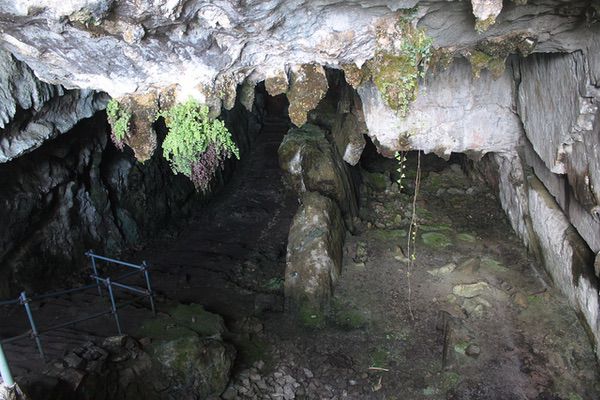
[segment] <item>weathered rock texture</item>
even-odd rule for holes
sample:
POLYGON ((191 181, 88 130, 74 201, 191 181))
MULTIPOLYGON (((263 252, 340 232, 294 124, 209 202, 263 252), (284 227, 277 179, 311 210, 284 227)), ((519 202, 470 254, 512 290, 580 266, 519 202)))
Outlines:
POLYGON ((107 95, 89 90, 66 90, 60 85, 56 86, 42 82, 35 77, 34 73, 25 63, 18 61, 6 51, 0 50, 0 164, 38 148, 44 142, 70 130, 81 119, 91 117, 95 112, 104 108, 108 99, 107 95))
POLYGON ((62 359, 51 363, 41 376, 31 379, 22 387, 30 400, 56 400, 60 399, 107 400, 145 399, 150 400, 193 399, 217 398, 225 389, 235 357, 235 349, 220 337, 226 331, 222 318, 218 315, 206 312, 202 307, 193 304, 188 306, 181 305, 142 326, 141 332, 145 339, 139 342, 128 336, 110 337, 97 344, 91 342, 72 350, 62 359))
POLYGON ((287 259, 284 285, 286 300, 286 310, 296 314, 305 319, 317 318, 322 319, 323 312, 327 311, 335 282, 341 273, 342 251, 345 233, 345 229, 339 208, 333 200, 315 192, 307 192, 302 195, 302 203, 293 220, 288 239, 287 259))
POLYGON ((1 214, 0 237, 0 260, 2 280, 1 297, 5 297, 21 288, 40 290, 50 285, 65 286, 61 280, 68 276, 72 280, 80 279, 75 272, 87 266, 83 253, 90 248, 100 253, 116 254, 120 249, 136 243, 164 226, 169 219, 185 209, 194 195, 193 186, 185 178, 172 175, 167 164, 158 156, 142 165, 137 163, 130 153, 120 152, 107 143, 106 122, 102 113, 82 122, 70 132, 26 156, 0 166, 0 186, 4 189, 0 193, 1 214))
MULTIPOLYGON (((293 130, 282 147, 282 164, 298 192, 318 191, 348 219, 354 202, 343 171, 357 163, 364 147, 364 126, 380 152, 390 157, 398 150, 422 150, 446 156, 461 151, 478 160, 490 152, 503 205, 517 233, 537 252, 556 282, 581 311, 598 339, 598 294, 593 262, 582 256, 586 245, 594 254, 600 252, 600 171, 598 107, 600 80, 600 32, 598 3, 587 0, 551 0, 527 1, 474 0, 470 1, 420 0, 329 1, 315 2, 279 0, 234 1, 176 0, 161 3, 142 0, 82 0, 50 1, 8 0, 0 5, 0 46, 15 56, 0 52, 0 123, 14 122, 0 134, 0 161, 9 160, 66 131, 78 120, 103 107, 104 96, 91 90, 102 91, 120 99, 155 99, 154 94, 171 92, 165 104, 193 97, 209 104, 214 115, 234 107, 236 95, 250 109, 252 88, 263 79, 269 94, 287 93, 291 120, 299 126, 308 121, 331 131, 331 135, 309 125, 300 136, 293 130), (422 29, 433 42, 431 65, 424 78, 385 82, 396 93, 403 93, 392 85, 409 85, 416 98, 402 114, 389 108, 372 77, 390 50, 416 51, 399 26, 410 22, 422 29), (333 107, 323 98, 329 85, 324 67, 343 70, 349 85, 339 91, 340 102, 333 107), (543 216, 555 221, 554 225, 543 223, 543 216), (528 178, 531 170, 541 183, 528 178), (582 270, 573 280, 564 278, 582 270)), ((158 104, 153 100, 142 104, 134 114, 135 132, 127 141, 140 159, 150 159, 150 166, 134 167, 132 161, 107 162, 83 142, 71 154, 68 148, 36 165, 19 164, 31 177, 28 184, 1 174, 10 185, 4 202, 12 235, 25 245, 0 244, 0 261, 11 264, 9 280, 26 276, 30 266, 14 263, 26 256, 34 260, 39 248, 51 264, 63 264, 58 248, 74 245, 63 236, 74 220, 85 221, 76 233, 85 242, 103 236, 106 250, 139 234, 134 210, 156 195, 152 181, 142 187, 143 200, 123 200, 110 186, 136 184, 145 179, 170 181, 160 168, 149 174, 157 141, 149 120, 158 104), (15 221, 37 227, 29 238, 15 221), (135 170, 139 181, 126 178, 135 170)), ((425 56, 420 66, 411 65, 411 72, 427 67, 425 56)), ((88 139, 100 150, 104 145, 92 138, 88 139)))
MULTIPOLYGON (((218 98, 228 108, 233 105, 236 84, 267 79, 267 88, 272 95, 294 89, 294 76, 307 65, 326 65, 350 71, 352 64, 360 67, 374 56, 382 42, 402 42, 403 38, 382 36, 389 32, 399 32, 393 28, 402 17, 412 19, 433 38, 434 46, 444 48, 454 54, 463 54, 494 42, 493 56, 503 57, 518 50, 514 38, 527 38, 531 52, 569 52, 583 47, 576 41, 586 34, 586 25, 595 22, 595 10, 589 1, 546 0, 525 5, 516 2, 504 4, 498 0, 476 0, 465 2, 402 0, 395 2, 384 0, 370 1, 368 5, 354 1, 309 3, 298 1, 269 0, 245 2, 230 1, 176 0, 165 3, 133 0, 70 0, 58 3, 47 1, 34 4, 27 0, 9 0, 0 5, 0 45, 28 64, 44 82, 67 87, 104 91, 115 97, 144 93, 174 87, 178 99, 183 100, 191 95, 199 99, 218 98)), ((302 123, 306 109, 299 109, 293 122, 302 123)), ((302 107, 312 107, 313 99, 300 102, 302 107)))
MULTIPOLYGON (((29 154, 0 165, 0 263, 0 298, 4 298, 22 289, 37 291, 53 286, 64 287, 67 283, 64 278, 77 283, 81 278, 77 273, 89 267, 83 253, 88 249, 115 255, 122 249, 139 243, 185 215, 197 195, 190 181, 182 175, 174 176, 167 163, 158 152, 143 164, 137 162, 130 150, 119 151, 107 141, 107 125, 104 113, 100 113, 91 118, 83 121, 70 131, 29 154)), ((252 140, 260 128, 258 117, 250 114, 240 104, 222 115, 243 153, 247 151, 252 140)), ((222 185, 231 168, 227 169, 215 182, 222 185)))
POLYGON ((305 192, 316 192, 333 199, 346 217, 350 220, 357 214, 357 203, 353 184, 347 167, 334 147, 327 138, 326 131, 314 125, 306 124, 303 128, 290 130, 284 138, 279 150, 280 167, 284 170, 286 179, 290 187, 300 196, 305 192))

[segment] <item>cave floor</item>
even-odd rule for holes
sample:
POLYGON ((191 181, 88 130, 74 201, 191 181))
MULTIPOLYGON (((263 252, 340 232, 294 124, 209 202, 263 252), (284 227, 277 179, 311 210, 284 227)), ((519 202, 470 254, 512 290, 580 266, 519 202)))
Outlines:
MULTIPOLYGON (((494 195, 482 182, 473 181, 456 165, 425 169, 417 209, 418 231, 413 245, 415 261, 408 271, 407 236, 412 196, 400 193, 387 175, 368 174, 363 192, 361 216, 355 233, 347 238, 342 276, 336 287, 330 317, 306 316, 302 326, 278 313, 265 319, 265 332, 260 340, 266 366, 261 363, 237 373, 232 390, 236 398, 274 398, 273 393, 284 395, 291 381, 296 398, 323 399, 558 399, 572 400, 600 398, 598 367, 590 342, 579 320, 562 295, 550 287, 549 280, 513 233, 494 195)), ((396 169, 394 162, 383 161, 370 167, 380 171, 396 169)), ((415 188, 407 178, 404 183, 409 192, 415 188)))
MULTIPOLYGON (((364 166, 373 173, 364 173, 360 213, 354 233, 347 236, 342 275, 336 286, 330 314, 325 318, 309 315, 302 321, 292 321, 282 311, 287 232, 298 202, 283 189, 276 151, 288 123, 270 119, 251 152, 227 186, 197 211, 182 228, 162 236, 123 257, 132 261, 149 260, 160 313, 177 303, 196 303, 224 316, 231 333, 225 338, 238 348, 237 363, 224 399, 540 399, 586 400, 600 398, 598 366, 589 341, 577 317, 512 232, 496 198, 486 186, 464 175, 458 165, 425 167, 417 205, 417 234, 410 255, 406 247, 412 195, 400 192, 388 174, 397 167, 392 160, 383 160, 364 166), (415 254, 409 277, 408 256, 415 254)), ((111 319, 99 319, 44 339, 53 357, 80 342, 116 333, 111 319)), ((9 348, 9 357, 18 357, 16 376, 40 369, 32 343, 9 348)), ((150 317, 147 309, 139 305, 124 308, 121 313, 125 332, 134 334, 142 321, 150 317)), ((59 306, 48 304, 44 313, 34 310, 46 325, 59 313, 78 314, 78 297, 59 306)), ((85 297, 85 310, 102 309, 104 302, 85 297)), ((20 325, 3 317, 2 332, 20 325)), ((407 177, 404 183, 409 194, 415 188, 407 177)), ((407 171, 414 171, 414 165, 409 163, 407 171)))

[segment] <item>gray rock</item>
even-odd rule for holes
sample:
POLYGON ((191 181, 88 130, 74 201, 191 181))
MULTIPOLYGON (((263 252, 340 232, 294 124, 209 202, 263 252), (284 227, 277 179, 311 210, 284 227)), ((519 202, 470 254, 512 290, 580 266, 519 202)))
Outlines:
POLYGON ((470 284, 460 284, 453 287, 453 294, 460 297, 471 298, 484 294, 488 293, 491 289, 489 285, 485 282, 477 282, 470 284))
POLYGON ((449 157, 452 152, 466 152, 481 156, 489 152, 506 152, 516 148, 521 132, 520 121, 513 111, 515 107, 515 101, 512 95, 514 86, 512 74, 508 71, 495 81, 485 71, 480 79, 475 79, 472 74, 470 64, 465 60, 457 59, 447 70, 434 74, 428 74, 406 118, 402 118, 387 106, 374 84, 370 83, 365 84, 358 89, 362 100, 365 119, 369 135, 384 154, 390 156, 402 146, 406 148, 423 150, 427 153, 433 152, 440 156, 449 157), (494 136, 483 133, 494 131, 494 136))
POLYGON ((300 129, 291 129, 286 135, 278 150, 280 166, 285 173, 285 177, 288 184, 299 196, 304 192, 309 191, 317 192, 334 200, 340 208, 349 225, 358 212, 354 186, 347 166, 326 138, 326 132, 315 125, 307 124, 300 129))
POLYGON ((341 271, 342 253, 345 230, 339 209, 332 200, 317 193, 307 191, 302 198, 302 204, 294 217, 289 233, 284 287, 286 299, 286 310, 304 316, 315 313, 319 314, 327 309, 333 286, 337 280, 341 271))
POLYGON ((474 344, 468 344, 470 345, 466 348, 465 353, 467 355, 476 358, 480 355, 481 351, 480 347, 478 345, 474 344))

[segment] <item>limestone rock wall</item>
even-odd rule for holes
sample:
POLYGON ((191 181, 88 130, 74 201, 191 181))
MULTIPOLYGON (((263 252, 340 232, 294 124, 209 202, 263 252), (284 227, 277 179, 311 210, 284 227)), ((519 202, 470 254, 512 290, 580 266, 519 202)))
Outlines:
MULTIPOLYGON (((102 112, 80 122, 67 133, 46 142, 39 149, 0 165, 0 271, 0 298, 5 298, 24 288, 30 291, 38 291, 80 282, 87 274, 88 263, 82 254, 88 249, 113 255, 130 246, 139 244, 184 216, 199 197, 190 181, 182 175, 173 175, 165 159, 157 152, 143 164, 138 162, 129 148, 119 152, 110 142, 105 114, 102 112)), ((260 129, 259 113, 252 115, 238 103, 233 109, 224 113, 223 118, 240 147, 242 154, 248 151, 252 141, 260 129)), ((215 182, 215 188, 224 183, 235 164, 230 161, 215 182)), ((64 119, 77 118, 76 113, 63 115, 64 119)), ((164 135, 165 128, 158 125, 158 131, 164 135)))
POLYGON ((30 291, 38 291, 53 287, 63 287, 82 280, 88 264, 83 254, 88 249, 115 255, 123 248, 137 243, 168 223, 169 219, 185 211, 194 195, 193 187, 186 178, 173 176, 165 162, 157 156, 143 165, 138 164, 130 153, 121 153, 107 142, 107 125, 103 113, 78 124, 72 131, 46 144, 36 151, 8 163, 0 164, 0 221, 0 272, 1 278, 0 297, 5 298, 24 288, 30 291))
POLYGON ((0 163, 6 162, 39 147, 44 142, 70 130, 81 119, 91 117, 95 112, 104 108, 108 99, 107 95, 89 90, 65 90, 61 85, 52 85, 40 81, 26 64, 17 60, 8 52, 0 50, 0 163))

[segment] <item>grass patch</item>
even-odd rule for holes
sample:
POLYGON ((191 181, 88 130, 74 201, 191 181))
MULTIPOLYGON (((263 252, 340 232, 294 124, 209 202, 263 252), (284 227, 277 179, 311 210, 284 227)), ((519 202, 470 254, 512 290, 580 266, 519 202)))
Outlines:
POLYGON ((435 248, 442 249, 447 247, 452 244, 451 240, 445 234, 438 232, 426 232, 421 235, 421 238, 424 244, 430 247, 435 248))
POLYGON ((476 237, 470 234, 466 233, 461 233, 457 235, 457 239, 465 242, 472 243, 476 242, 476 237))
POLYGON ((373 233, 377 239, 384 241, 397 241, 401 239, 406 238, 407 234, 406 230, 395 229, 389 230, 379 229, 373 231, 373 233))

